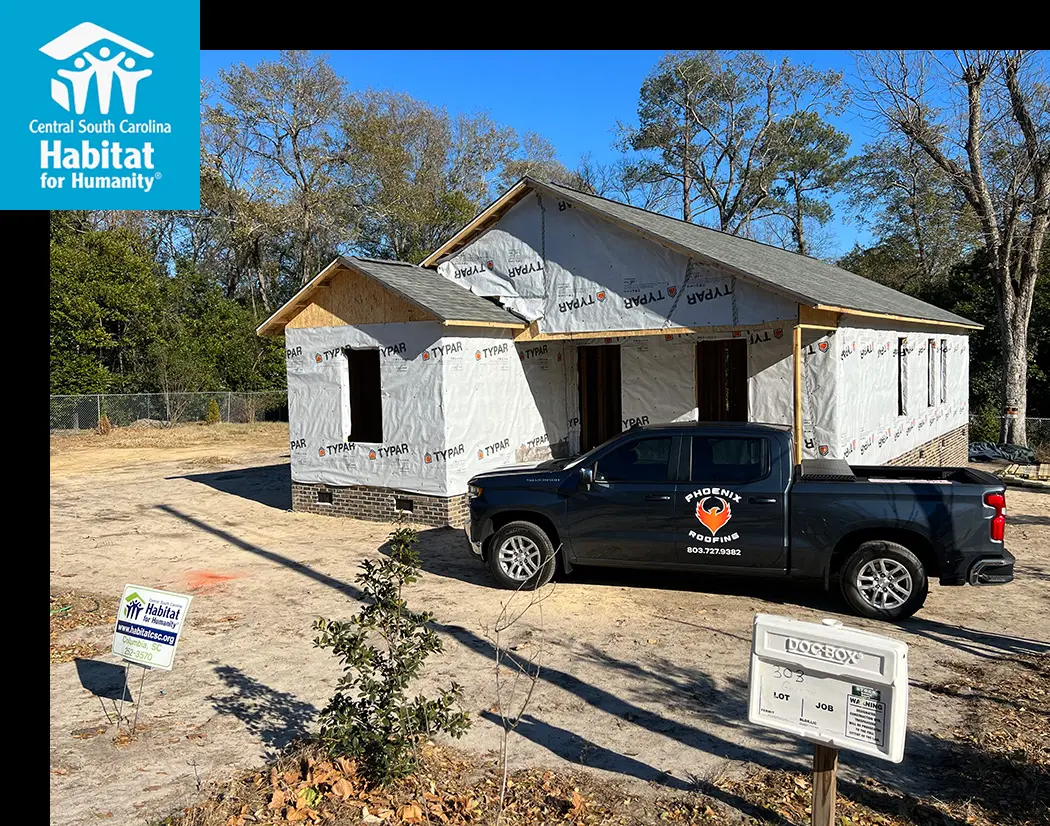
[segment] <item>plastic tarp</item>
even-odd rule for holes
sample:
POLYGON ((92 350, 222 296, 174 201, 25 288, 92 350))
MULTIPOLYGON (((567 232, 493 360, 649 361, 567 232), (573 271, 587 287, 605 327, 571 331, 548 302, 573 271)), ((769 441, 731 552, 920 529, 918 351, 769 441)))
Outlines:
POLYGON ((804 458, 830 458, 839 456, 838 442, 839 402, 837 392, 838 360, 835 333, 829 332, 824 334, 804 329, 802 344, 803 389, 802 400, 803 436, 802 454, 804 458))
POLYGON ((566 348, 559 342, 516 345, 509 336, 443 336, 443 326, 425 322, 286 330, 292 476, 296 482, 376 486, 434 495, 453 495, 465 492, 467 480, 478 471, 517 462, 536 461, 567 454, 578 445, 578 415, 574 445, 570 445, 570 422, 575 414, 575 348, 566 348), (351 441, 350 376, 344 348, 379 349, 384 441, 375 443, 351 441))
POLYGON ((445 486, 444 470, 424 458, 429 450, 445 447, 445 415, 441 403, 441 370, 431 364, 440 358, 441 324, 415 323, 287 329, 286 336, 292 478, 296 482, 340 485, 366 484, 443 495, 445 486), (349 373, 344 348, 379 349, 384 442, 359 444, 349 441, 353 411, 349 409, 349 373))
POLYGON ((1006 461, 1018 464, 1036 464, 1036 455, 1034 450, 1028 447, 1007 443, 971 442, 968 449, 968 453, 970 461, 1006 461))
POLYGON ((507 308, 539 323, 540 332, 549 333, 661 329, 668 326, 747 326, 796 317, 796 303, 712 267, 707 266, 564 202, 532 193, 517 204, 492 228, 437 268, 440 274, 480 295, 498 297, 507 308))
POLYGON ((555 456, 569 456, 570 395, 575 395, 575 365, 570 363, 561 342, 515 343, 508 337, 473 337, 446 341, 456 343, 443 363, 442 406, 445 412, 446 434, 446 455, 441 461, 446 465, 446 491, 449 496, 464 492, 469 478, 479 472, 506 465, 540 461, 555 456))
MULTIPOLYGON (((837 359, 815 371, 818 381, 829 381, 837 398, 838 420, 838 439, 830 443, 829 456, 846 459, 852 464, 881 464, 968 423, 968 339, 966 335, 953 335, 916 328, 905 331, 883 328, 843 326, 838 329, 828 350, 837 349, 837 359)), ((828 405, 808 389, 806 395, 817 410, 828 405)))
POLYGON ((696 339, 675 336, 672 340, 637 338, 625 340, 621 345, 621 412, 624 430, 635 425, 697 420, 697 408, 694 369, 696 339))

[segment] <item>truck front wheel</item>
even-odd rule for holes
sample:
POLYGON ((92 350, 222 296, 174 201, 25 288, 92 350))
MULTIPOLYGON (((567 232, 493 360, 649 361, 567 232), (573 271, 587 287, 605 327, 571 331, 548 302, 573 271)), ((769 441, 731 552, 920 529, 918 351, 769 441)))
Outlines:
POLYGON ((500 528, 493 537, 489 546, 488 563, 490 570, 501 585, 509 589, 532 589, 540 587, 550 581, 555 571, 555 550, 547 534, 535 524, 525 521, 513 521, 500 528))
POLYGON ((840 585, 845 599, 857 614, 874 619, 897 621, 911 616, 923 606, 928 592, 928 582, 922 563, 914 553, 902 545, 887 540, 872 540, 863 543, 848 557, 840 572, 840 585))

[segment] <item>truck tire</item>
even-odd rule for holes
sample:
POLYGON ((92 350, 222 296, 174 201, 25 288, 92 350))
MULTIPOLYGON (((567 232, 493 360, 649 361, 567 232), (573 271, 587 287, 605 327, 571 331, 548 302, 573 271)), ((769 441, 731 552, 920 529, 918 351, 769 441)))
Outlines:
POLYGON ((488 565, 496 580, 505 588, 515 590, 521 589, 529 590, 541 587, 551 580, 556 569, 555 549, 545 531, 529 521, 513 521, 499 529, 493 537, 489 546, 488 565))
POLYGON ((855 613, 869 618, 890 621, 899 621, 911 616, 921 608, 928 594, 928 580, 922 563, 912 551, 900 544, 885 540, 871 540, 863 543, 847 558, 840 572, 840 585, 843 595, 855 613))

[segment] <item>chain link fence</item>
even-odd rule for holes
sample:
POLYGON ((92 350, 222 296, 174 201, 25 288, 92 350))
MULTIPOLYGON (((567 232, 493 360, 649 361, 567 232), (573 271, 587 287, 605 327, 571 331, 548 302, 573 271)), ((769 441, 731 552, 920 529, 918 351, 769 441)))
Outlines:
POLYGON ((287 391, 245 392, 163 393, 120 394, 50 395, 50 430, 94 430, 104 413, 114 426, 128 426, 136 423, 169 426, 183 422, 205 421, 210 401, 216 400, 221 422, 248 423, 259 421, 288 421, 287 391))
MULTIPOLYGON (((971 442, 977 441, 998 442, 1002 417, 994 415, 971 414, 969 422, 969 438, 971 442)), ((1029 445, 1034 448, 1038 445, 1050 446, 1050 418, 1032 417, 1026 417, 1026 430, 1029 445)))

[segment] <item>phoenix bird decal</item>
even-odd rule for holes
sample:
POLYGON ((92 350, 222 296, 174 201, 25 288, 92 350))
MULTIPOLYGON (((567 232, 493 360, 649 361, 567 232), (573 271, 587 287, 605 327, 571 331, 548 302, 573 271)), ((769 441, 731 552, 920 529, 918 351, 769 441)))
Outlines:
POLYGON ((696 517, 713 535, 728 523, 732 516, 730 504, 726 499, 718 496, 708 496, 697 502, 696 511, 696 517), (714 502, 705 509, 704 504, 714 502))

